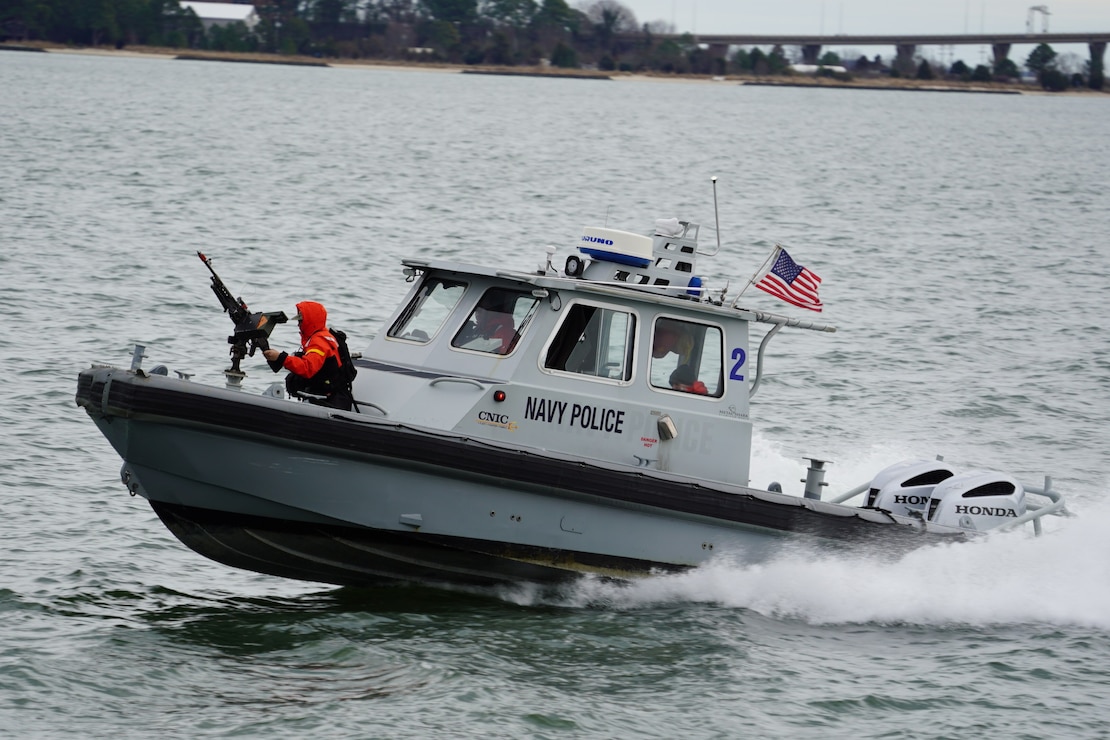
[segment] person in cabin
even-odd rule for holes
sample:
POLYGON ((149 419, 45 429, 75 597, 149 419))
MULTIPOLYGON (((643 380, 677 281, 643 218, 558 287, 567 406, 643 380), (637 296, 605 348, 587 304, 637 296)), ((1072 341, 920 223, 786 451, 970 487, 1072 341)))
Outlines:
POLYGON ((301 349, 292 354, 268 348, 263 354, 274 373, 284 369, 290 372, 286 379, 286 387, 291 396, 304 393, 315 397, 308 399, 311 403, 349 411, 354 403, 348 372, 350 368, 344 367, 339 341, 327 327, 327 312, 322 304, 312 301, 302 301, 296 305, 297 309, 296 319, 300 330, 301 349))
POLYGON ((708 395, 708 389, 702 381, 698 380, 692 367, 687 364, 682 364, 673 371, 669 378, 669 382, 672 389, 684 392, 702 395, 708 395))
POLYGON ((656 359, 662 358, 673 352, 678 353, 680 364, 687 362, 692 354, 693 346, 693 340, 689 333, 685 330, 679 322, 668 319, 660 319, 656 324, 652 348, 652 356, 656 359))
POLYGON ((510 353, 516 338, 516 331, 511 309, 495 291, 490 291, 479 303, 467 324, 453 344, 462 348, 479 350, 504 355, 510 353))

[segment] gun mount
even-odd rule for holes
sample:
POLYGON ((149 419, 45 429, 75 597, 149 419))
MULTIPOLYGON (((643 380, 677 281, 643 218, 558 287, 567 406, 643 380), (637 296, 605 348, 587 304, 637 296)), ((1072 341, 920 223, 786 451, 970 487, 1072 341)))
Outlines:
POLYGON ((229 353, 232 360, 231 366, 225 371, 229 384, 237 384, 246 375, 240 368, 240 361, 246 356, 253 356, 258 349, 265 350, 269 348, 268 338, 277 324, 285 323, 289 320, 284 312, 251 312, 242 298, 235 298, 212 267, 210 259, 198 251, 198 256, 211 273, 211 287, 224 310, 230 317, 234 325, 234 333, 228 337, 228 342, 231 346, 229 353))

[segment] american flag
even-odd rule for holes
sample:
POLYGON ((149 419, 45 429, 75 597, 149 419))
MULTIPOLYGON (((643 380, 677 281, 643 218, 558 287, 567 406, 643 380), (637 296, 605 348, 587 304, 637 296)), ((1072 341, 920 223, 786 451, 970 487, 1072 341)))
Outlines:
POLYGON ((817 293, 822 279, 806 268, 796 263, 781 246, 777 246, 772 256, 770 269, 765 271, 755 283, 756 287, 780 299, 796 306, 819 312, 824 308, 817 293))

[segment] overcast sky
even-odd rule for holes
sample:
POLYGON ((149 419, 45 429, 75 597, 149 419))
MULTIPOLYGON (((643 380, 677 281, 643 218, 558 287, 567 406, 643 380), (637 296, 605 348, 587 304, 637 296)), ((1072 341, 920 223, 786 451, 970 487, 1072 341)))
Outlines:
MULTIPOLYGON (((1110 0, 1056 0, 1043 3, 1027 0, 620 0, 635 13, 639 23, 663 20, 674 24, 678 32, 713 33, 882 34, 908 32, 955 34, 986 32, 1025 33, 1029 6, 1042 4, 1049 9, 1049 30, 1063 32, 1110 31, 1110 0)), ((1035 15, 1035 31, 1041 31, 1045 16, 1035 15)))

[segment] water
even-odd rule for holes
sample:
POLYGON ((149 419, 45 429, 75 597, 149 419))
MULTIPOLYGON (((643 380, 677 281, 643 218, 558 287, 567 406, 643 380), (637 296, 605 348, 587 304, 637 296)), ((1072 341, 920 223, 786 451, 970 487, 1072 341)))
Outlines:
MULTIPOLYGON (((390 70, 292 68, 73 55, 0 53, 0 305, 7 381, 1 386, 0 729, 13 736, 180 737, 678 737, 1105 737, 1110 714, 1110 459, 1110 324, 1102 297, 1110 274, 1103 184, 1110 165, 1106 96, 1024 97, 745 88, 733 85, 519 79, 390 70), (712 286, 749 277, 777 241, 824 278, 822 293, 836 335, 784 330, 775 340, 756 402, 754 481, 800 489, 804 453, 829 457, 832 488, 850 488, 894 460, 940 454, 961 467, 1003 468, 1033 481, 1051 473, 1077 517, 1051 520, 1040 540, 1021 535, 913 553, 898 561, 794 552, 759 567, 722 561, 695 572, 621 587, 592 581, 562 590, 435 591, 413 587, 350 591, 227 570, 184 549, 118 481, 119 460, 73 401, 77 371, 96 360, 127 364, 133 342, 147 344, 150 360, 220 383, 228 329, 193 252, 204 250, 233 289, 257 309, 288 311, 304 298, 322 300, 356 346, 371 336, 403 293, 398 261, 405 256, 460 257, 530 269, 554 243, 564 258, 583 224, 644 231, 657 216, 714 222, 710 176, 718 176, 722 255, 701 265, 712 286)), ((245 362, 254 390, 272 377, 258 359, 245 362)), ((769 310, 802 313, 759 293, 745 302, 769 310)))

